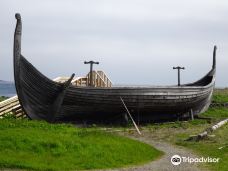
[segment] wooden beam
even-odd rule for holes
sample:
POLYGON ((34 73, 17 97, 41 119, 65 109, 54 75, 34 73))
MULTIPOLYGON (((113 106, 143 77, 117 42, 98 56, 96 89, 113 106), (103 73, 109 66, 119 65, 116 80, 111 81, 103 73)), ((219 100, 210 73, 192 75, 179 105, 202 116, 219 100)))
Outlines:
POLYGON ((120 99, 122 102, 126 110, 134 125, 139 135, 141 135, 141 133, 138 127, 130 113, 125 103, 124 102, 124 101, 121 96, 120 99))

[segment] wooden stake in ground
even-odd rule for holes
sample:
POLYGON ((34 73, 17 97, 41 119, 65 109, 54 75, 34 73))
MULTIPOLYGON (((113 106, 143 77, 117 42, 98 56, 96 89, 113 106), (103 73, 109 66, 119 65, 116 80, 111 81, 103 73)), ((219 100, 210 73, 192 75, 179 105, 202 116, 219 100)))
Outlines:
POLYGON ((141 135, 140 129, 139 131, 137 124, 136 126, 136 124, 129 111, 125 103, 124 102, 124 101, 121 96, 120 99, 124 106, 126 110, 134 125, 139 135, 141 135))

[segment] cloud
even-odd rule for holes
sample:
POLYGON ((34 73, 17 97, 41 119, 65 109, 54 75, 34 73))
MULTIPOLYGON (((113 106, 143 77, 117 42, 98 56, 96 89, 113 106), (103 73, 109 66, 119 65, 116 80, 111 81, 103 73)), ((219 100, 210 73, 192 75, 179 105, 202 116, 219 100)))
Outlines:
POLYGON ((228 3, 224 0, 220 1, 208 0, 194 1, 176 0, 172 1, 128 0, 124 1, 116 0, 95 0, 91 1, 87 0, 70 0, 66 1, 56 0, 48 0, 42 3, 37 0, 30 1, 22 0, 2 0, 0 3, 0 16, 1 20, 0 25, 1 29, 0 32, 0 58, 1 62, 0 73, 0 79, 9 80, 13 79, 12 57, 13 35, 15 25, 14 12, 21 12, 23 23, 23 29, 22 52, 24 56, 42 72, 49 77, 52 78, 62 75, 69 75, 74 72, 78 75, 85 75, 88 70, 88 66, 84 65, 82 61, 91 59, 100 61, 100 65, 95 69, 103 69, 110 77, 113 82, 119 84, 176 84, 176 71, 171 70, 174 65, 182 65, 186 67, 186 70, 182 72, 182 82, 188 82, 195 81, 204 75, 210 69, 212 61, 212 51, 214 43, 218 45, 218 61, 217 86, 227 86, 226 70, 228 61, 225 54, 228 54, 228 41, 227 37, 228 23, 225 18, 228 14, 228 3))

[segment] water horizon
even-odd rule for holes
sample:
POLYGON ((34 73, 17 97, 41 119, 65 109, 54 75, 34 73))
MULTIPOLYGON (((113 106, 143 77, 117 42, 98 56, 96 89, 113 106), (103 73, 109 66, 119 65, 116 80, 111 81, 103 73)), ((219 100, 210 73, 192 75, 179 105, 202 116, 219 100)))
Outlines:
POLYGON ((0 96, 8 97, 12 97, 16 95, 16 91, 14 82, 10 81, 8 81, 0 80, 0 96))

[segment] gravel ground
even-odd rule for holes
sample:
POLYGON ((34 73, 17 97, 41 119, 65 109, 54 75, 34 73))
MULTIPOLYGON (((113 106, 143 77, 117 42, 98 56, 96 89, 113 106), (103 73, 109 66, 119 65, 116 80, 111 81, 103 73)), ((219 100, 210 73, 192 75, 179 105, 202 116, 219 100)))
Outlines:
MULTIPOLYGON (((125 136, 144 142, 151 145, 159 150, 164 152, 165 153, 161 158, 144 165, 135 167, 107 170, 104 171, 201 171, 199 170, 207 171, 204 169, 199 167, 197 164, 189 163, 184 162, 177 166, 172 165, 171 160, 172 155, 176 155, 195 158, 195 157, 199 157, 195 155, 190 151, 181 147, 172 145, 165 142, 164 142, 154 139, 152 135, 148 133, 143 133, 143 136, 131 135, 130 136, 125 134, 125 136)), ((102 170, 98 170, 96 171, 100 171, 102 170)))

